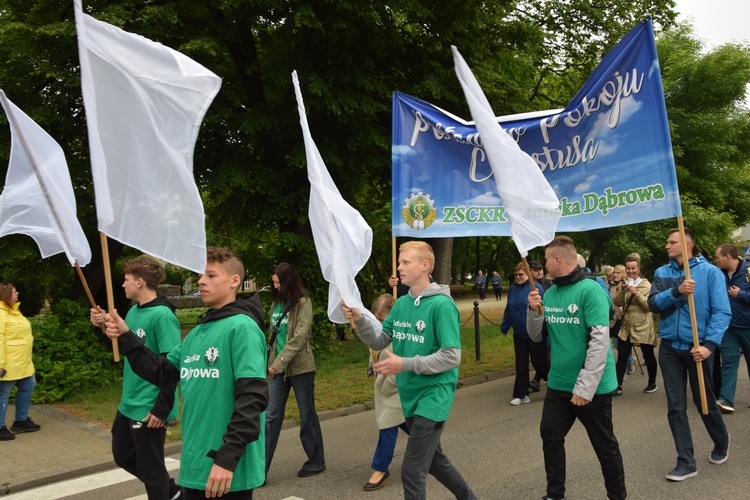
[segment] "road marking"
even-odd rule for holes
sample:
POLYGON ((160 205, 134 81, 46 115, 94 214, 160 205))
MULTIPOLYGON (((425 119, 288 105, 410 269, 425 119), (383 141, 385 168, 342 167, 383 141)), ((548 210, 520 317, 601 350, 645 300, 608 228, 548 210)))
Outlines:
MULTIPOLYGON (((60 482, 36 488, 5 496, 4 499, 23 500, 37 500, 41 498, 53 500, 114 485, 118 483, 134 480, 134 476, 122 469, 117 469, 70 480, 60 482)), ((172 458, 165 458, 165 464, 168 471, 179 469, 180 461, 172 458)), ((135 498, 146 498, 145 494, 144 496, 135 498)))

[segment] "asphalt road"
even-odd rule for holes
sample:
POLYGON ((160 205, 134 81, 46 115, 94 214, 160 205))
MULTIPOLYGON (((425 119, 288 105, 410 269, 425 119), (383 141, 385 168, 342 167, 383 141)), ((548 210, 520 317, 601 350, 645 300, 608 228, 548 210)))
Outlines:
MULTIPOLYGON (((660 378, 658 392, 650 394, 641 393, 647 382, 637 370, 624 385, 625 395, 614 400, 615 432, 619 440, 624 462, 629 497, 637 499, 659 499, 750 498, 750 481, 747 472, 750 461, 750 437, 745 431, 750 423, 750 385, 742 369, 736 398, 737 412, 725 418, 733 439, 728 462, 722 465, 709 464, 708 457, 712 444, 694 407, 689 409, 698 465, 698 476, 679 483, 668 482, 663 476, 675 465, 676 459, 673 442, 666 418, 666 402, 660 378)), ((459 389, 442 441, 443 448, 481 499, 539 499, 546 491, 540 438, 538 432, 544 390, 531 396, 532 403, 516 407, 510 406, 513 376, 459 389)), ((370 462, 377 439, 377 431, 373 412, 369 411, 322 422, 328 471, 312 478, 297 478, 296 472, 304 461, 296 427, 283 431, 266 487, 255 490, 254 498, 261 500, 296 497, 308 500, 365 498, 374 500, 402 498, 400 467, 406 436, 400 437, 391 471, 392 480, 390 485, 376 492, 364 492, 360 489, 370 476, 370 462)), ((576 423, 567 439, 568 487, 568 499, 594 499, 606 497, 599 465, 582 427, 576 423)), ((143 494, 142 486, 136 481, 128 481, 89 493, 70 496, 79 499, 126 499, 143 494)), ((447 499, 452 497, 440 484, 430 478, 428 485, 428 499, 447 499)))

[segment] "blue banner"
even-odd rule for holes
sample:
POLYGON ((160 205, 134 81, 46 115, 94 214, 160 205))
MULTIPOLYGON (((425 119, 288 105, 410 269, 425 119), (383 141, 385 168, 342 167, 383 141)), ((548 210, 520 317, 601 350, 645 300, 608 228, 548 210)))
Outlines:
MULTIPOLYGON (((560 200, 562 215, 558 227, 558 232, 576 232, 681 216, 680 202, 659 67, 651 22, 648 18, 627 34, 602 61, 570 104, 563 110, 499 118, 498 122, 537 163, 560 200)), ((510 228, 475 126, 415 97, 396 92, 393 96, 392 181, 392 235, 422 238, 468 236, 510 236, 510 228)))

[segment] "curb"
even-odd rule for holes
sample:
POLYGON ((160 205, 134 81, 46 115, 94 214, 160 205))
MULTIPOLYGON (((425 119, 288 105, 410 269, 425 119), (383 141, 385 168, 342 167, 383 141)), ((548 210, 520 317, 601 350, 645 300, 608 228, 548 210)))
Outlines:
MULTIPOLYGON (((42 472, 34 476, 24 478, 21 482, 15 483, 11 482, 1 485, 0 497, 64 480, 68 480, 116 468, 114 461, 110 459, 94 461, 80 465, 73 466, 68 469, 50 475, 42 472)), ((337 409, 318 412, 319 420, 323 421, 372 410, 374 409, 374 401, 367 401, 363 403, 337 409)), ((472 386, 510 376, 515 374, 514 368, 507 369, 459 380, 458 389, 472 386)), ((166 443, 164 453, 165 457, 180 453, 182 449, 182 441, 166 443)), ((295 420, 283 422, 282 430, 299 426, 299 421, 295 420)))

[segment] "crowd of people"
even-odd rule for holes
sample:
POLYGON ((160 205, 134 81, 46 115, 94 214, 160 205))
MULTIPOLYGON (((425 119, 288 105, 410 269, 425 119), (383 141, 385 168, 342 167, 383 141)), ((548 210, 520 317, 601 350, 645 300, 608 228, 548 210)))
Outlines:
MULTIPOLYGON (((513 334, 516 374, 510 405, 521 406, 547 381, 539 427, 547 481, 546 499, 555 500, 566 496, 565 438, 576 420, 582 423, 599 460, 608 498, 626 498, 624 466, 612 423, 612 398, 621 395, 634 350, 640 348, 649 377, 643 393, 657 392, 657 373, 660 368, 667 401, 667 420, 673 436, 677 457, 675 467, 664 475, 669 481, 682 481, 698 474, 688 417, 686 391, 689 382, 692 397, 713 444, 708 461, 721 465, 729 459, 730 437, 721 413, 733 412, 740 355, 750 352, 750 264, 741 259, 734 245, 718 246, 713 266, 699 251, 692 231, 669 231, 666 246, 668 263, 657 269, 651 281, 642 275, 640 255, 634 253, 606 271, 606 284, 587 269, 571 238, 559 235, 545 247, 545 265, 538 261, 516 264, 500 330, 502 335, 513 334), (705 413, 699 387, 699 376, 705 381, 705 413), (720 388, 714 384, 714 373, 719 373, 720 388), (529 360, 537 374, 530 379, 529 360)), ((292 388, 300 411, 300 439, 307 458, 296 475, 306 478, 326 471, 322 432, 315 405, 315 362, 311 346, 312 306, 299 273, 288 263, 279 263, 272 272, 272 305, 265 315, 259 296, 237 297, 245 273, 241 260, 227 248, 208 247, 206 272, 198 280, 202 300, 210 309, 182 342, 173 306, 157 293, 157 285, 165 278, 163 266, 150 256, 139 256, 123 265, 125 295, 135 303, 123 320, 115 310, 91 309, 89 318, 98 339, 109 350, 115 340, 124 356, 122 397, 112 425, 112 452, 115 463, 143 482, 149 499, 252 498, 252 491, 266 483, 283 422, 287 399, 292 388), (163 462, 166 428, 177 415, 177 383, 181 386, 183 448, 178 482, 170 479, 163 462)), ((371 348, 370 372, 374 377, 376 422, 379 434, 372 462, 372 474, 361 489, 372 492, 387 485, 399 429, 408 436, 401 471, 404 499, 426 499, 426 477, 430 473, 459 500, 477 497, 445 453, 440 438, 451 410, 461 358, 460 316, 447 286, 431 281, 435 253, 427 243, 412 240, 399 248, 398 275, 390 280, 409 289, 397 299, 388 294, 377 297, 372 307, 377 327, 358 309, 341 303, 343 316, 355 324, 357 337, 371 348)), ((18 292, 13 284, 1 283, 0 298, 0 440, 14 439, 17 433, 40 430, 28 415, 35 383, 30 322, 18 312, 18 292), (15 421, 9 430, 4 423, 11 388, 17 387, 15 421)), ((496 270, 489 280, 501 300, 501 281, 496 270)), ((477 287, 488 284, 485 276, 477 274, 477 287)))

